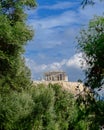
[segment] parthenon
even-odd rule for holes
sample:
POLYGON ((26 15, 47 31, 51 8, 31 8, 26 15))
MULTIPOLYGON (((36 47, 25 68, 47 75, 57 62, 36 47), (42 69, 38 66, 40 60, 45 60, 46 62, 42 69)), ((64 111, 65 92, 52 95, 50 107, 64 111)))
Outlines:
POLYGON ((47 81, 68 81, 68 77, 65 72, 61 71, 50 71, 52 72, 47 72, 44 74, 46 82, 47 81))

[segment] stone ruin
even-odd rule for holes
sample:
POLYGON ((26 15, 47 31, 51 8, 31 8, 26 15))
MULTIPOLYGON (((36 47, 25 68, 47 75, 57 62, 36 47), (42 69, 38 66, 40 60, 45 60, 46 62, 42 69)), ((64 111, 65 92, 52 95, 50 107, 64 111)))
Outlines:
POLYGON ((62 71, 50 71, 52 72, 48 72, 44 73, 44 77, 45 81, 68 81, 68 77, 66 73, 62 71))

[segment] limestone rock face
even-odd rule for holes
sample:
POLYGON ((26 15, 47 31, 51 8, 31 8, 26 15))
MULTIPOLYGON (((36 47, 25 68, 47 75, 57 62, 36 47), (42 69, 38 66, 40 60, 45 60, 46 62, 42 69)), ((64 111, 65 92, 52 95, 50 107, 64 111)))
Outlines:
POLYGON ((84 83, 77 82, 73 82, 59 81, 33 81, 33 84, 38 85, 39 84, 43 84, 47 86, 49 83, 54 84, 60 84, 58 85, 62 86, 63 89, 70 92, 71 93, 75 95, 80 94, 78 93, 83 93, 83 92, 85 88, 83 84, 84 83))

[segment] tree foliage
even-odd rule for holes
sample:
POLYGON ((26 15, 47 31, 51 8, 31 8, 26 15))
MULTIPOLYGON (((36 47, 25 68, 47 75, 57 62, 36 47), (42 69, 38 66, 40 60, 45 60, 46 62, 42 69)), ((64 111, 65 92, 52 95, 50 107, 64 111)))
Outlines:
MULTIPOLYGON (((92 5, 96 4, 96 0, 82 0, 81 4, 83 8, 87 5, 92 5)), ((99 0, 101 2, 104 0, 99 0)))
POLYGON ((101 129, 98 127, 101 125, 103 125, 104 107, 104 101, 100 101, 94 96, 96 95, 94 91, 95 88, 99 88, 103 86, 104 84, 104 46, 104 17, 102 16, 95 16, 89 23, 88 28, 81 30, 80 35, 78 38, 78 50, 83 53, 83 57, 86 63, 85 73, 86 77, 85 85, 89 87, 93 90, 91 95, 86 95, 86 98, 83 98, 82 96, 78 98, 79 105, 78 110, 79 108, 79 114, 81 113, 80 119, 78 120, 82 121, 78 123, 77 129, 81 129, 85 129, 84 127, 86 127, 86 129, 96 130, 97 130, 101 129), (81 128, 81 126, 80 125, 84 126, 81 128))
MULTIPOLYGON (((103 107, 104 109, 104 102, 100 101, 93 100, 90 96, 86 96, 87 100, 80 99, 83 97, 76 99, 68 92, 63 90, 58 84, 49 84, 49 86, 41 85, 34 86, 30 85, 30 73, 29 69, 25 66, 25 62, 22 55, 24 51, 24 45, 26 45, 26 42, 32 39, 33 33, 31 29, 26 23, 26 17, 25 10, 27 7, 29 8, 37 6, 34 0, 0 0, 0 129, 3 130, 80 130, 90 129, 92 130, 99 129, 98 127, 103 124, 103 120, 104 114, 103 107), (31 86, 30 89, 23 89, 29 87, 27 86, 31 86), (79 100, 80 104, 77 104, 79 100), (85 102, 90 101, 91 102, 85 102)), ((80 49, 83 53, 85 59, 88 66, 88 68, 86 71, 87 80, 87 84, 93 88, 101 86, 103 84, 104 74, 104 61, 101 59, 104 59, 103 51, 104 49, 104 34, 103 36, 104 30, 104 17, 97 17, 91 21, 89 25, 88 30, 83 30, 78 40, 80 49)))
MULTIPOLYGON (((21 84, 23 78, 27 80, 26 77, 29 74, 26 74, 27 70, 26 72, 24 61, 22 55, 24 51, 24 46, 28 40, 31 40, 33 35, 33 32, 29 26, 27 25, 26 24, 25 19, 26 21, 26 16, 25 11, 26 7, 35 7, 36 5, 35 1, 33 0, 1 0, 0 3, 0 79, 1 79, 0 83, 0 87, 7 86, 13 89, 16 89, 21 84), (19 78, 22 77, 21 80, 18 80, 18 85, 14 80, 19 78), (21 67, 24 66, 24 69, 21 67), (25 68, 25 72, 24 70, 25 68), (9 85, 6 85, 7 84, 9 85)), ((28 79, 28 83, 30 82, 28 79)), ((26 81, 26 83, 25 86, 27 83, 26 81)))
POLYGON ((104 83, 104 52, 103 54, 104 50, 104 17, 102 17, 98 16, 100 17, 95 17, 94 19, 89 22, 89 24, 88 29, 84 29, 80 32, 80 36, 78 38, 78 44, 79 50, 83 53, 83 57, 85 60, 87 65, 87 69, 85 70, 86 74, 86 82, 89 87, 94 88, 102 86, 104 83))
POLYGON ((74 98, 69 92, 65 91, 62 90, 61 86, 60 86, 56 84, 47 86, 40 84, 41 85, 31 87, 31 89, 20 92, 12 91, 7 95, 6 96, 2 94, 0 96, 0 129, 7 130, 53 130, 70 130, 74 129, 77 118, 77 108, 75 104, 75 100, 74 98))
POLYGON ((104 105, 103 106, 104 102, 102 101, 96 100, 94 96, 94 93, 92 93, 92 94, 88 92, 89 93, 87 93, 83 96, 81 95, 77 98, 76 103, 78 106, 78 116, 75 129, 78 130, 78 129, 85 130, 83 129, 88 130, 86 129, 91 130, 100 130, 100 127, 98 126, 103 125, 103 121, 104 109, 103 111, 104 105))

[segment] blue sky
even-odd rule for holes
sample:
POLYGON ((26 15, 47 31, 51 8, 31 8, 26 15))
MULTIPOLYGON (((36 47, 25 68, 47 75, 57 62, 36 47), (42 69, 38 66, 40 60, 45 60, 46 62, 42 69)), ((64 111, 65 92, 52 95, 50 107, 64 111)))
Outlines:
POLYGON ((81 65, 80 60, 82 59, 81 57, 81 53, 78 53, 76 48, 77 44, 76 36, 80 35, 79 34, 80 29, 87 26, 89 20, 93 18, 94 15, 102 15, 103 13, 104 2, 99 3, 99 0, 96 0, 96 4, 93 6, 86 6, 84 10, 81 7, 81 0, 75 0, 77 1, 69 0, 37 0, 38 5, 36 9, 27 11, 28 15, 28 19, 27 24, 29 24, 33 30, 34 30, 35 34, 32 40, 33 41, 29 41, 27 46, 26 47, 25 57, 26 59, 26 63, 29 67, 31 69, 32 75, 32 79, 40 79, 44 73, 44 72, 49 71, 63 70, 64 71, 68 74, 70 82, 71 81, 78 81, 76 80, 81 79, 83 80, 84 76, 84 74, 81 69, 81 65))

